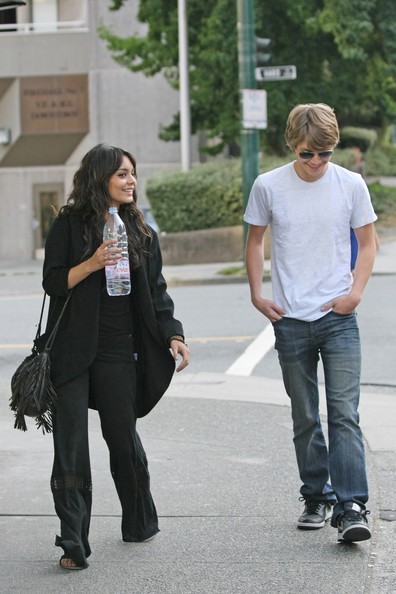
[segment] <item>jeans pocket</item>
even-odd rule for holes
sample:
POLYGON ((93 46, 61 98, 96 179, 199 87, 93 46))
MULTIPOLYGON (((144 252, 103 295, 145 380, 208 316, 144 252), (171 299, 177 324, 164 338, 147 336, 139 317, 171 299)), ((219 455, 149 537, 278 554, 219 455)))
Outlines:
POLYGON ((279 325, 284 319, 282 316, 279 320, 271 321, 271 324, 274 326, 279 325))
POLYGON ((354 311, 343 314, 345 313, 340 313, 333 310, 330 313, 334 314, 335 316, 343 318, 347 318, 348 316, 355 317, 356 315, 356 310, 352 310, 354 311))

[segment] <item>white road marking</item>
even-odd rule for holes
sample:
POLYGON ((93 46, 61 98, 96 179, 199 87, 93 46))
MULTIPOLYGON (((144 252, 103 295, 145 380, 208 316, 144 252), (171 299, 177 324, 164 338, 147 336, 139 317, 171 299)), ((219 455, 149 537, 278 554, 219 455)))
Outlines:
POLYGON ((227 375, 250 376, 253 370, 263 357, 273 348, 275 340, 272 324, 268 324, 265 328, 245 350, 243 354, 230 366, 226 372, 227 375))

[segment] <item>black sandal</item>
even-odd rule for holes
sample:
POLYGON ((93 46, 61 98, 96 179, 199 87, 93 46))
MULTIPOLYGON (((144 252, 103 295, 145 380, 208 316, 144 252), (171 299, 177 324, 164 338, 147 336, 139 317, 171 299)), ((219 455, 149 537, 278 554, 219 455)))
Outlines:
POLYGON ((76 563, 69 555, 65 554, 60 558, 59 563, 60 567, 65 570, 80 570, 84 569, 88 567, 88 563, 80 564, 76 563), (66 559, 72 561, 74 565, 66 565, 62 564, 62 561, 66 559))

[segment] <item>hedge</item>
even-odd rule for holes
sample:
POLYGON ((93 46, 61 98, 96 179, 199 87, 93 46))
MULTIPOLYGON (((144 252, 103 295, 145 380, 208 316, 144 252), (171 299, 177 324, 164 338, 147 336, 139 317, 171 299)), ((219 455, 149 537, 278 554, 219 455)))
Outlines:
POLYGON ((395 213, 396 211, 396 187, 390 186, 384 186, 377 181, 368 185, 369 190, 371 197, 373 206, 375 211, 377 215, 395 213))
POLYGON ((345 127, 340 130, 340 148, 347 148, 356 147, 360 148, 363 153, 370 149, 374 147, 378 140, 378 136, 376 131, 371 129, 361 128, 349 126, 350 127, 345 127))
POLYGON ((178 232, 238 225, 242 223, 242 173, 239 159, 195 166, 189 173, 165 173, 149 179, 146 188, 146 192, 154 215, 162 232, 178 232))

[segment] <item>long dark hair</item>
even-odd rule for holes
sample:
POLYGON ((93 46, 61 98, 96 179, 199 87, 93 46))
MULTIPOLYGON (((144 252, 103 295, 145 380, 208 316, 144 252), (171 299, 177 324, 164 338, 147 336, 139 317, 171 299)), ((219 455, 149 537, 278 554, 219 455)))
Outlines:
MULTIPOLYGON (((90 257, 102 241, 104 222, 104 214, 108 209, 111 203, 108 187, 109 179, 120 167, 124 157, 128 158, 136 172, 136 161, 132 154, 120 148, 104 144, 98 144, 87 153, 83 158, 80 166, 73 178, 73 187, 66 204, 61 208, 59 213, 60 217, 73 214, 79 214, 84 220, 84 237, 86 244, 82 259, 90 257)), ((145 222, 142 214, 137 205, 137 195, 135 187, 133 195, 133 202, 119 206, 119 214, 126 226, 128 237, 128 244, 130 256, 134 267, 139 266, 143 254, 145 241, 152 236, 152 231, 145 222)))

